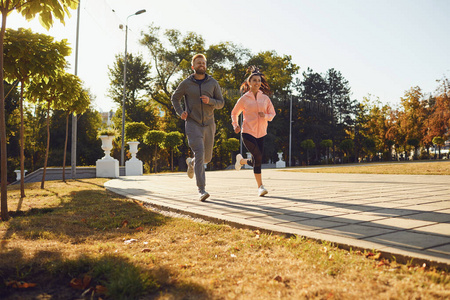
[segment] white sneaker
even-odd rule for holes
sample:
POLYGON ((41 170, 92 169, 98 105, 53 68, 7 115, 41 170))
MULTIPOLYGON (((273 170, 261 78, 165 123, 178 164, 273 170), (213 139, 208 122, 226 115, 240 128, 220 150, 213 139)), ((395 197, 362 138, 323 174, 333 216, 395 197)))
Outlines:
POLYGON ((187 168, 188 166, 187 173, 188 177, 191 179, 192 179, 194 175, 193 160, 194 162, 193 158, 188 157, 186 160, 187 168))
POLYGON ((258 189, 258 195, 261 197, 267 194, 268 192, 264 187, 262 184, 258 189))
POLYGON ((238 170, 240 170, 242 168, 242 164, 240 162, 243 158, 243 156, 241 154, 237 154, 236 157, 235 169, 238 170))
POLYGON ((199 200, 203 202, 208 198, 210 197, 209 193, 204 190, 200 190, 202 191, 199 191, 199 200))

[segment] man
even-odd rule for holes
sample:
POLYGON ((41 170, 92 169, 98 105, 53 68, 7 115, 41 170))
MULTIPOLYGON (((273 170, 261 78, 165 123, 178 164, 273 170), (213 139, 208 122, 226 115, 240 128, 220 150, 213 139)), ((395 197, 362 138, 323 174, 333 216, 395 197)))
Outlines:
POLYGON ((224 100, 218 82, 206 73, 206 57, 202 54, 197 54, 192 58, 191 65, 194 73, 184 80, 180 84, 172 95, 171 101, 176 112, 185 122, 185 132, 187 136, 189 145, 194 154, 194 158, 187 158, 186 161, 188 168, 187 173, 190 179, 195 174, 199 195, 199 201, 205 201, 210 195, 205 190, 206 181, 204 165, 211 161, 214 142, 214 137, 216 129, 216 125, 214 119, 214 109, 221 109, 224 105, 224 100), (184 96, 184 111, 181 105, 181 100, 184 96))

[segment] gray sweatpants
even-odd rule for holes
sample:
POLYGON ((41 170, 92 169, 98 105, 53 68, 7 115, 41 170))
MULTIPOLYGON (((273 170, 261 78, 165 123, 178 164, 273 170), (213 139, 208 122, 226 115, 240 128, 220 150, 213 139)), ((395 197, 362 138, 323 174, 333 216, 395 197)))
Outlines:
POLYGON ((196 180, 199 191, 205 189, 206 181, 204 164, 211 162, 214 143, 214 137, 216 129, 215 123, 205 126, 200 125, 194 121, 188 119, 185 123, 185 132, 188 139, 188 143, 190 147, 194 153, 194 168, 196 180))

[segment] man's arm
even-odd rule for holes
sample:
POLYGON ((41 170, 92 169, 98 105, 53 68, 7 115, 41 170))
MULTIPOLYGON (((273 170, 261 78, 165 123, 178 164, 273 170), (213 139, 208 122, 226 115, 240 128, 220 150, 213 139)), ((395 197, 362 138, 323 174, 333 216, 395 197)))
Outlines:
POLYGON ((185 112, 182 107, 181 104, 181 100, 184 96, 185 92, 184 91, 184 87, 183 82, 180 84, 172 95, 171 100, 171 102, 174 108, 177 115, 181 117, 184 112, 185 112))
POLYGON ((224 104, 224 101, 221 89, 218 83, 219 82, 216 82, 214 88, 213 94, 213 98, 209 98, 209 103, 207 104, 214 106, 215 109, 219 109, 223 108, 224 104))

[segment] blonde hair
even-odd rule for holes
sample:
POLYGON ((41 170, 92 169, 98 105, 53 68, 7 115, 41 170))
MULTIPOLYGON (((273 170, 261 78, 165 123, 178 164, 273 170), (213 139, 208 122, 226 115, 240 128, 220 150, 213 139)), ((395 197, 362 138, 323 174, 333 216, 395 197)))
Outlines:
POLYGON ((205 55, 203 54, 197 54, 193 56, 191 63, 191 65, 194 65, 194 61, 198 58, 202 58, 206 60, 205 61, 207 60, 205 55))

